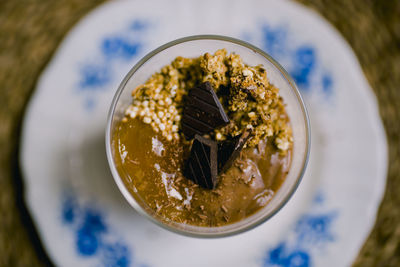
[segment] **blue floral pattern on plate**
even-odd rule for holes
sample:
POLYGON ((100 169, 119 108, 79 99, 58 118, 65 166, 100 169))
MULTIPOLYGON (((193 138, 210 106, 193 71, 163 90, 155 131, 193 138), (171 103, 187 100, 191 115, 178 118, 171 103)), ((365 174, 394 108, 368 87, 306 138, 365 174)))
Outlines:
POLYGON ((87 206, 79 205, 76 199, 76 195, 72 193, 69 193, 64 196, 64 201, 62 207, 62 217, 63 223, 74 231, 76 249, 77 253, 83 257, 91 257, 95 255, 99 255, 104 266, 116 266, 121 267, 130 266, 131 260, 131 253, 129 248, 119 238, 117 242, 110 243, 103 237, 107 234, 112 234, 104 218, 104 214, 97 209, 90 205, 87 206))
POLYGON ((134 261, 133 253, 132 249, 128 247, 121 237, 118 237, 114 230, 109 227, 103 212, 92 204, 78 205, 77 197, 73 190, 70 190, 64 194, 64 200, 62 204, 62 212, 61 216, 63 224, 68 227, 74 232, 75 246, 77 254, 84 258, 94 257, 98 258, 99 266, 114 267, 126 267, 130 266, 147 267, 145 264, 136 264, 134 261))
POLYGON ((115 80, 115 64, 122 62, 131 62, 143 49, 144 43, 143 36, 149 29, 151 23, 140 20, 134 20, 128 24, 126 28, 117 33, 105 37, 101 42, 96 53, 96 60, 85 60, 83 64, 78 68, 80 71, 80 79, 77 85, 78 91, 85 95, 85 99, 84 106, 87 111, 92 111, 96 103, 95 99, 97 90, 104 90, 108 88, 107 86, 111 81, 115 80))
POLYGON ((310 210, 319 210, 324 207, 323 212, 310 212, 302 215, 288 234, 287 233, 288 238, 268 250, 264 259, 264 267, 270 266, 289 267, 309 267, 313 266, 313 253, 320 253, 324 246, 335 240, 334 233, 332 233, 333 223, 337 217, 338 213, 337 211, 331 211, 327 212, 324 206, 325 202, 324 197, 322 193, 317 193, 314 199, 310 210))
POLYGON ((283 65, 283 66, 289 73, 296 83, 300 90, 304 93, 310 93, 313 89, 315 94, 319 91, 327 98, 331 97, 333 93, 333 79, 332 75, 319 59, 318 51, 312 44, 304 43, 299 44, 292 41, 290 32, 287 26, 283 24, 276 26, 272 26, 265 22, 261 22, 260 27, 253 31, 248 31, 242 34, 243 38, 250 42, 261 43, 260 48, 266 52, 283 65))

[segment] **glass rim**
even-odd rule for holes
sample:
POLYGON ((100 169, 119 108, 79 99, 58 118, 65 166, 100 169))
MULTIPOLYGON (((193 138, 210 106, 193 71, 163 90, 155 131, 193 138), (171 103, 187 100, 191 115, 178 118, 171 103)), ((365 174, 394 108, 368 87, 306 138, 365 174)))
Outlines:
POLYGON ((194 35, 181 38, 171 41, 151 51, 138 61, 125 76, 118 88, 111 103, 107 118, 106 132, 105 136, 107 160, 114 180, 123 196, 134 209, 154 223, 159 226, 170 231, 183 235, 191 237, 210 238, 226 237, 238 234, 250 230, 267 221, 283 208, 292 196, 298 187, 304 175, 309 159, 311 140, 311 130, 309 118, 306 106, 298 88, 292 78, 282 66, 268 54, 259 48, 247 42, 231 37, 220 35, 210 35, 194 35), (154 56, 169 48, 179 44, 198 40, 213 40, 230 42, 250 49, 264 57, 268 61, 274 65, 289 83, 292 90, 293 90, 300 105, 305 125, 306 142, 305 147, 305 151, 302 151, 303 155, 303 159, 301 171, 289 191, 284 197, 282 201, 270 212, 248 225, 241 228, 223 232, 196 232, 183 229, 179 229, 161 221, 152 216, 139 204, 128 190, 116 168, 111 147, 112 139, 112 124, 116 107, 121 95, 125 88, 127 83, 139 68, 154 56))

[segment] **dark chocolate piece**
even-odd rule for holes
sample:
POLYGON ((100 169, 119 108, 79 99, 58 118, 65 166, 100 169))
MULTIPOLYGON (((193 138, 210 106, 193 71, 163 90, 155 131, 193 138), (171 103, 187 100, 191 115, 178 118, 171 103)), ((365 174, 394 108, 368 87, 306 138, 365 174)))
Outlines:
POLYGON ((231 167, 236 158, 238 157, 248 139, 250 138, 251 130, 245 130, 242 134, 230 140, 229 140, 223 142, 218 145, 218 173, 222 173, 224 172, 231 167))
POLYGON ((181 128, 186 138, 187 139, 191 139, 197 134, 202 135, 211 131, 218 127, 223 126, 229 123, 229 119, 224 110, 218 98, 209 82, 205 82, 191 89, 186 99, 181 122, 181 128))
POLYGON ((184 176, 189 179, 203 187, 207 189, 214 189, 217 184, 217 178, 218 172, 217 159, 218 147, 217 142, 212 140, 208 139, 196 134, 192 146, 190 156, 187 161, 184 170, 184 176))

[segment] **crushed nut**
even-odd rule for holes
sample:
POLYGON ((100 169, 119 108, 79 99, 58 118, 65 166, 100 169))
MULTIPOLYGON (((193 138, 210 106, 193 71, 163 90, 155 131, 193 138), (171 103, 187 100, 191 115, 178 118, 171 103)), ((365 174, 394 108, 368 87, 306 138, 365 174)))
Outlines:
POLYGON ((285 113, 283 101, 277 88, 269 82, 266 71, 261 65, 252 67, 244 64, 241 57, 236 54, 228 54, 226 49, 220 49, 213 54, 207 53, 197 58, 188 58, 178 57, 169 65, 164 66, 161 71, 154 74, 143 84, 134 89, 132 93, 134 101, 127 109, 125 118, 138 119, 151 126, 155 132, 159 132, 169 141, 180 139, 179 128, 183 107, 183 99, 190 89, 199 83, 209 81, 213 86, 220 100, 224 105, 231 123, 224 127, 216 130, 210 134, 211 138, 219 141, 240 135, 246 129, 252 129, 252 136, 245 146, 253 147, 266 138, 271 138, 278 149, 284 152, 292 146, 292 130, 289 123, 289 119, 285 113), (222 91, 221 88, 228 88, 222 91))

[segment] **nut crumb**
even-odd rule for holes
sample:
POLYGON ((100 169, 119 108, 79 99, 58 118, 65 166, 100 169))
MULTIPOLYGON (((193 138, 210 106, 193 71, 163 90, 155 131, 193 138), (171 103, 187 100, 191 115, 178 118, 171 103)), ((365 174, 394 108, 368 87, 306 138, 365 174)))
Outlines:
POLYGON ((228 211, 226 207, 223 205, 222 204, 221 209, 222 211, 226 213, 228 211))
POLYGON ((261 66, 247 66, 239 55, 227 53, 226 49, 221 49, 212 54, 208 53, 196 58, 188 58, 178 57, 169 65, 164 66, 161 71, 154 74, 143 84, 134 89, 132 93, 134 100, 132 104, 127 108, 124 120, 137 118, 152 127, 154 131, 159 133, 169 141, 182 139, 179 129, 183 108, 183 99, 190 89, 199 83, 209 81, 213 86, 220 100, 224 104, 231 123, 223 128, 215 130, 211 137, 218 141, 222 141, 239 135, 246 129, 252 129, 252 137, 246 143, 246 147, 254 147, 262 140, 270 137, 279 150, 284 153, 292 147, 292 130, 289 124, 289 119, 285 114, 283 101, 277 88, 269 82, 266 70, 261 66), (223 92, 222 87, 229 88, 223 92))
POLYGON ((207 220, 208 217, 207 216, 202 214, 198 214, 198 217, 202 220, 204 221, 207 220))

